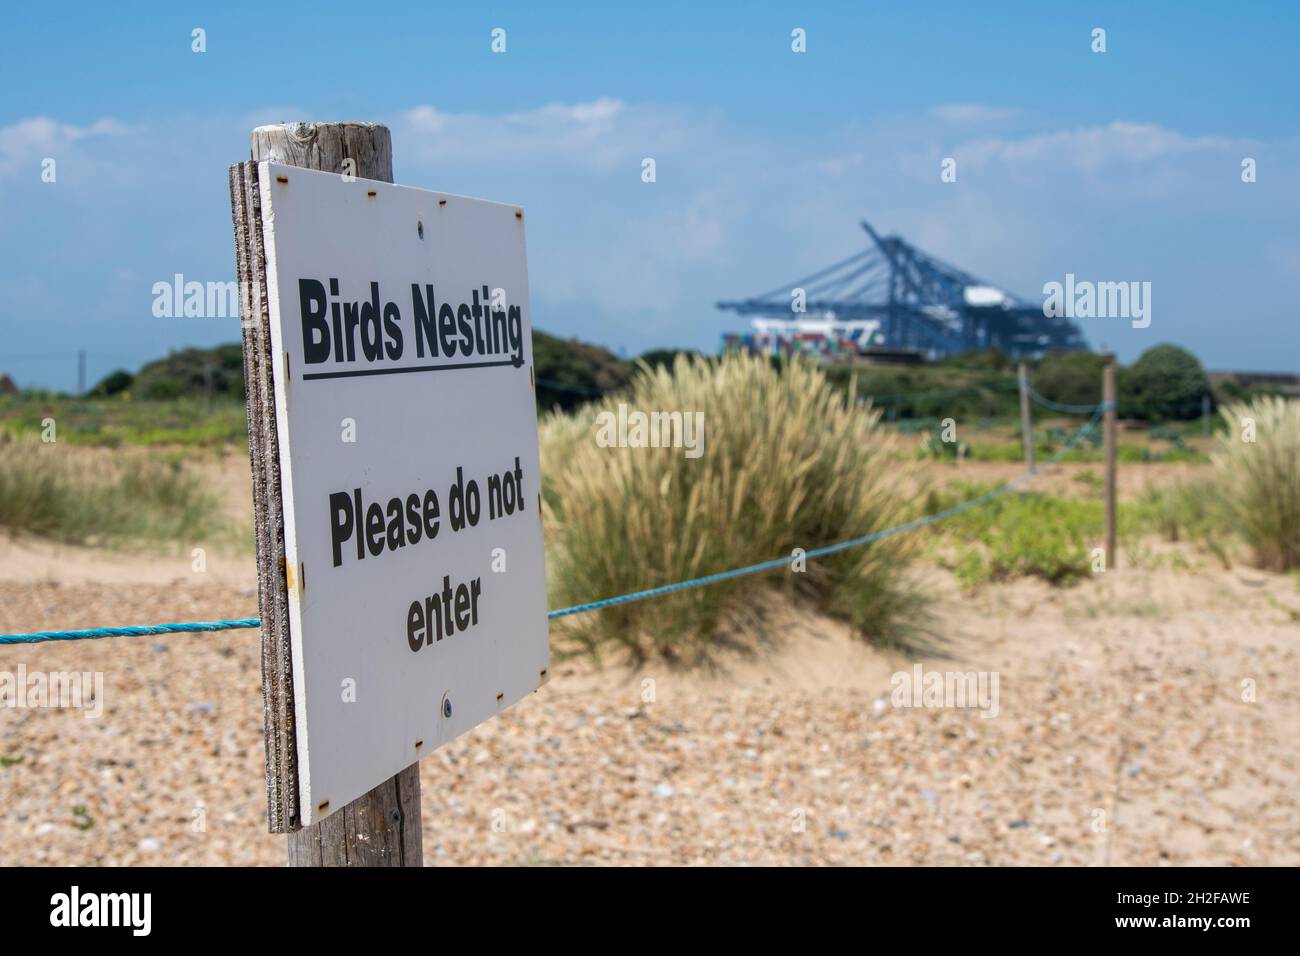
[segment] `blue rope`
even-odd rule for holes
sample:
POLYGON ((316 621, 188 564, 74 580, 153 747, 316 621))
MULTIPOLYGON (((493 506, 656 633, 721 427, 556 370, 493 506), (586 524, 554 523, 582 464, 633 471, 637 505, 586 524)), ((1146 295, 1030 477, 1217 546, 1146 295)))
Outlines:
POLYGON ((260 618, 205 622, 174 623, 140 626, 95 628, 83 630, 41 632, 26 634, 0 635, 0 645, 120 637, 156 635, 190 632, 217 631, 260 627, 260 618))
MULTIPOLYGON (((208 622, 198 622, 0 635, 0 645, 22 644, 55 641, 155 635, 185 632, 206 632, 260 627, 261 620, 254 618, 208 622)), ((548 612, 548 620, 619 605, 788 566, 792 560, 789 555, 701 577, 548 612)), ((804 558, 815 559, 871 543, 941 521, 1008 493, 1036 474, 1027 472, 1000 487, 939 512, 890 528, 807 551, 804 558)), ((1094 427, 1101 416, 1113 403, 1087 407, 1094 414, 1044 466, 1054 465, 1094 427)))
MULTIPOLYGON (((792 559, 789 555, 771 560, 686 581, 656 587, 615 597, 548 612, 548 618, 556 618, 614 606, 788 566, 792 559)), ((860 546, 944 520, 1009 492, 1034 477, 1036 473, 1027 472, 1004 485, 935 514, 916 519, 892 528, 807 551, 803 557, 813 559, 860 546)), ((1093 407, 1093 416, 1044 466, 1054 465, 1077 444, 1096 424, 1109 405, 1103 403, 1093 407)))
POLYGON ((969 394, 978 395, 993 391, 1013 389, 1018 388, 1018 382, 995 383, 926 392, 882 394, 860 393, 858 397, 869 399, 874 403, 879 403, 925 399, 929 398, 950 397, 969 394))
POLYGON ((1032 400, 1050 409, 1066 413, 1075 413, 1080 414, 1089 413, 1098 408, 1104 410, 1115 403, 1103 403, 1099 405, 1085 405, 1062 403, 1048 399, 1031 388, 1029 394, 1032 400))

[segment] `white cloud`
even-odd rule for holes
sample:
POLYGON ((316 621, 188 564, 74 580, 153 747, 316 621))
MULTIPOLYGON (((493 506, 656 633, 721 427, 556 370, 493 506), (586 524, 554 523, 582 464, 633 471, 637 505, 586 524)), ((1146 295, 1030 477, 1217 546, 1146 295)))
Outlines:
MULTIPOLYGON (((389 117, 399 175, 406 184, 518 202, 527 208, 530 273, 537 323, 549 331, 640 347, 671 343, 711 347, 722 329, 744 328, 747 320, 714 310, 717 299, 741 298, 815 271, 866 246, 859 218, 1022 295, 1065 273, 1151 277, 1167 290, 1161 322, 1208 311, 1186 283, 1218 265, 1243 289, 1242 311, 1292 300, 1298 279, 1295 246, 1288 238, 1298 203, 1281 174, 1300 157, 1300 141, 1255 142, 1128 121, 1064 129, 1000 108, 961 103, 849 124, 811 140, 781 125, 749 129, 697 108, 631 103, 605 96, 505 113, 454 112, 428 103, 389 117), (1259 158, 1260 183, 1240 183, 1240 157, 1259 158), (940 159, 958 158, 958 183, 940 182, 940 159), (641 159, 656 158, 657 182, 641 182, 641 159), (1014 118, 1015 128, 987 126, 1014 118)), ((72 315, 84 299, 112 301, 123 268, 147 277, 180 271, 225 276, 230 270, 228 213, 223 204, 224 163, 247 155, 247 130, 261 122, 305 115, 287 108, 238 115, 133 117, 130 137, 115 119, 78 127, 39 116, 0 129, 4 214, 37 222, 42 242, 0 242, 16 273, 37 276, 51 287, 25 290, 22 306, 72 315), (67 180, 81 191, 52 194, 39 182, 40 157, 78 151, 67 180), (161 223, 122 225, 142 205, 168 211, 161 223), (70 281, 53 284, 46 249, 55 249, 70 281)), ((1237 362, 1249 348, 1215 326, 1189 343, 1219 364, 1237 362)), ((156 326, 122 306, 111 313, 145 353, 156 346, 156 326)))
POLYGON ((123 124, 111 118, 103 118, 88 126, 83 127, 57 122, 47 117, 39 116, 22 120, 12 125, 0 127, 0 173, 14 172, 26 163, 38 163, 42 158, 51 157, 57 159, 60 151, 81 140, 92 137, 121 135, 128 130, 123 124))
POLYGON ((459 160, 510 160, 564 157, 578 161, 606 164, 626 154, 626 142, 618 138, 620 120, 625 114, 625 103, 615 99, 602 97, 590 102, 573 104, 552 103, 527 111, 495 115, 445 112, 431 105, 421 105, 407 111, 397 118, 393 134, 405 153, 415 151, 415 158, 438 158, 453 157, 459 160))
POLYGON ((958 103, 936 106, 930 110, 930 115, 939 120, 947 123, 973 125, 977 124, 988 125, 1002 124, 1018 118, 1021 114, 1020 109, 998 107, 969 103, 958 103))
POLYGON ((959 145, 955 153, 963 164, 982 165, 1020 165, 1044 162, 1090 171, 1115 163, 1139 164, 1172 157, 1245 149, 1248 142, 1215 136, 1190 136, 1150 123, 1115 121, 1107 125, 1039 133, 1016 139, 991 137, 972 140, 959 145))

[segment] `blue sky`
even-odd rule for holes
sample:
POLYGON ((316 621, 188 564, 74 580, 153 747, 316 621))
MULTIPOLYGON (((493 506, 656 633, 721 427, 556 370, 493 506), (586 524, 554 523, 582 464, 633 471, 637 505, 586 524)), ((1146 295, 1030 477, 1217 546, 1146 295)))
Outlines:
POLYGON ((73 388, 76 349, 88 350, 92 382, 116 365, 132 368, 173 348, 237 340, 234 319, 155 319, 152 286, 181 272, 187 280, 224 281, 234 274, 225 165, 246 157, 248 131, 259 123, 298 119, 367 119, 392 126, 397 182, 518 203, 526 207, 534 325, 633 352, 664 345, 715 349, 721 332, 744 324, 712 303, 768 290, 863 248, 860 218, 1032 300, 1067 273, 1098 281, 1151 281, 1152 325, 1142 330, 1114 318, 1081 321, 1090 343, 1112 346, 1126 362, 1160 340, 1189 346, 1211 368, 1300 370, 1300 191, 1299 4, 1147 3, 1143 4, 969 3, 671 4, 370 4, 344 12, 313 4, 25 5, 6 11, 0 58, 0 367, 23 385, 73 388), (957 183, 939 181, 942 158, 957 159, 957 183), (790 30, 807 30, 807 54, 791 53, 790 30), (490 52, 492 28, 506 29, 507 53, 490 52), (1242 158, 1256 159, 1258 182, 1241 183, 1242 158), (192 28, 206 29, 207 53, 191 53, 192 28), (1106 29, 1107 52, 1090 52, 1092 28, 1106 29), (656 159, 657 182, 641 182, 642 158, 656 159), (41 182, 44 158, 57 160, 57 182, 41 182))

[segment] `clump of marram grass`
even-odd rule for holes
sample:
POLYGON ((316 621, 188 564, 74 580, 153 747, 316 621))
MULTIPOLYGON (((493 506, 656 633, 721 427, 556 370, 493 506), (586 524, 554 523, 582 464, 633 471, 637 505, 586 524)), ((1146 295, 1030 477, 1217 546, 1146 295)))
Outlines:
POLYGON ((32 436, 0 437, 0 530, 29 533, 67 544, 117 544, 134 540, 189 541, 217 529, 218 502, 198 477, 177 458, 141 453, 114 453, 43 442, 32 436))
MULTIPOLYGON (((854 407, 854 397, 835 393, 822 370, 801 360, 776 368, 764 358, 730 354, 714 361, 679 355, 671 367, 641 368, 624 400, 631 411, 704 413, 703 454, 689 459, 681 448, 611 448, 596 444, 597 418, 612 402, 546 418, 541 429, 551 606, 565 606, 707 575, 804 551, 895 525, 906 519, 910 466, 896 459, 896 440, 878 427, 879 411, 854 407)), ((880 643, 897 643, 916 633, 921 601, 906 579, 915 544, 904 534, 807 562, 803 573, 783 568, 570 617, 562 632, 592 655, 613 644, 635 661, 654 656, 688 662, 708 658, 711 646, 731 628, 753 623, 764 594, 782 582, 880 643)))
POLYGON ((1250 403, 1229 405, 1220 410, 1228 426, 1218 437, 1218 449, 1212 457, 1219 491, 1219 501, 1229 523, 1252 550, 1257 564, 1279 572, 1300 566, 1300 401, 1290 401, 1277 397, 1261 397, 1250 403))
POLYGON ((1130 508, 1121 504, 1121 532, 1128 512, 1133 514, 1132 524, 1139 530, 1154 531, 1170 542, 1189 542, 1203 546, 1213 554, 1225 568, 1231 566, 1230 523, 1221 499, 1221 492, 1214 478, 1209 475, 1175 481, 1166 485, 1151 485, 1145 488, 1130 508))

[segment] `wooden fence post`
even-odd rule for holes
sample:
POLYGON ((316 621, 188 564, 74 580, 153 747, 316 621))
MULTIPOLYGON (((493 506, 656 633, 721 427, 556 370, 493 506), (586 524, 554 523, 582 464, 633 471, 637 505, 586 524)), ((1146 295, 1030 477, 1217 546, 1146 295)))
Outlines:
POLYGON ((364 123, 295 123, 259 127, 251 132, 251 162, 231 167, 231 191, 243 311, 245 365, 258 558, 267 753, 268 811, 272 831, 286 832, 289 866, 423 866, 418 762, 314 825, 299 826, 293 685, 288 626, 282 503, 274 407, 274 373, 266 319, 264 251, 261 242, 256 163, 260 160, 393 183, 391 136, 386 126, 364 123))
POLYGON ((1033 474, 1035 470, 1035 453, 1029 393, 1029 375, 1026 363, 1020 363, 1018 368, 1022 433, 1026 466, 1028 473, 1033 474))
POLYGON ((1106 548, 1105 559, 1107 571, 1117 567, 1116 510, 1117 491, 1116 486, 1117 393, 1116 382, 1116 360, 1114 354, 1107 354, 1103 372, 1103 402, 1107 404, 1104 414, 1105 496, 1106 548))

